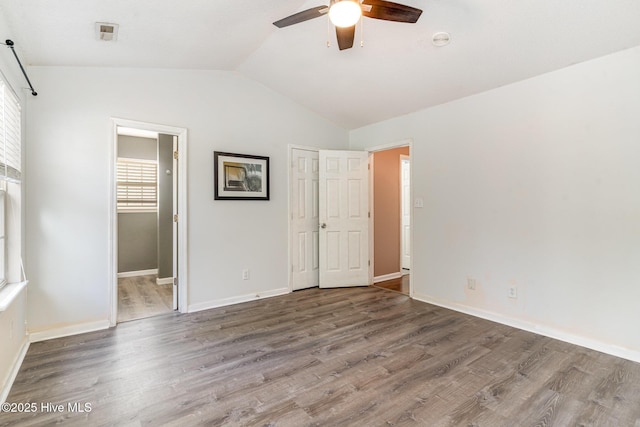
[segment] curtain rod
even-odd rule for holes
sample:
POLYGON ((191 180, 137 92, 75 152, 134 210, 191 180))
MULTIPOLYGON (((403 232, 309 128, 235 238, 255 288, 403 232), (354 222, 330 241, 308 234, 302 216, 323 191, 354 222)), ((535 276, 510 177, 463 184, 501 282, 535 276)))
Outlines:
POLYGON ((28 76, 27 75, 25 70, 14 48, 14 43, 11 39, 7 39, 4 44, 11 49, 26 80, 31 90, 31 94, 34 96, 37 96, 37 93, 33 87, 28 76))

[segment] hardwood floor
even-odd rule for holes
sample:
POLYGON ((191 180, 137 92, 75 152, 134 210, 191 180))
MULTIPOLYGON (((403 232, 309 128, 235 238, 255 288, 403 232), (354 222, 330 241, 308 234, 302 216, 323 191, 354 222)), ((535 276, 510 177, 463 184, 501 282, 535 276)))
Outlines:
POLYGON ((144 318, 172 312, 173 298, 173 286, 169 284, 167 285, 156 285, 156 275, 146 275, 118 279, 118 311, 117 322, 121 322, 136 319, 144 318))
POLYGON ((393 279, 376 283, 373 286, 395 291, 407 295, 411 294, 410 293, 409 285, 410 281, 410 274, 405 274, 401 278, 393 279))
POLYGON ((401 294, 373 287, 338 289, 309 289, 282 296, 184 315, 171 314, 123 323, 112 329, 31 344, 7 401, 64 404, 65 412, 0 413, 0 425, 41 426, 55 424, 103 426, 194 426, 405 426, 640 426, 640 364, 413 300, 401 294), (70 413, 68 403, 90 404, 92 412, 70 413))

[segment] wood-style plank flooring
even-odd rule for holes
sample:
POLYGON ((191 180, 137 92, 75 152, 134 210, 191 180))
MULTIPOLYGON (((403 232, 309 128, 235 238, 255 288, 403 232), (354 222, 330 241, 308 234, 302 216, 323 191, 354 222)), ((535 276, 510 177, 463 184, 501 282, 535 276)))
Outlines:
POLYGON ((118 279, 118 312, 117 321, 121 322, 136 319, 144 318, 172 312, 173 296, 173 285, 169 284, 165 285, 156 285, 156 275, 145 275, 118 279))
POLYGON ((376 283, 372 286, 374 286, 402 293, 406 295, 410 295, 409 283, 410 285, 410 275, 406 274, 397 279, 393 279, 376 283))
POLYGON ((171 314, 123 323, 112 329, 31 344, 7 401, 91 405, 91 412, 0 414, 0 425, 41 426, 53 424, 107 426, 479 426, 640 426, 640 364, 417 301, 401 294, 373 287, 338 289, 309 289, 282 296, 184 315, 171 314))

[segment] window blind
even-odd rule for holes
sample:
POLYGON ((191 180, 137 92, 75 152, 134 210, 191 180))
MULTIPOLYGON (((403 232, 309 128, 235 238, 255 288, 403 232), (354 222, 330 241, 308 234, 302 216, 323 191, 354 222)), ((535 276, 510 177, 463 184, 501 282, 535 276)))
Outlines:
POLYGON ((21 114, 19 100, 7 83, 0 70, 0 188, 0 289, 6 284, 6 265, 7 259, 5 210, 7 182, 20 183, 21 175, 21 114))
POLYGON ((138 159, 118 158, 117 165, 117 207, 118 211, 155 211, 157 208, 157 161, 147 161, 138 159))
POLYGON ((6 275, 6 240, 5 236, 6 232, 5 221, 5 207, 6 193, 4 190, 0 190, 0 288, 7 284, 6 275))
POLYGON ((8 181, 19 182, 21 178, 21 115, 19 102, 4 80, 0 77, 0 178, 8 181))

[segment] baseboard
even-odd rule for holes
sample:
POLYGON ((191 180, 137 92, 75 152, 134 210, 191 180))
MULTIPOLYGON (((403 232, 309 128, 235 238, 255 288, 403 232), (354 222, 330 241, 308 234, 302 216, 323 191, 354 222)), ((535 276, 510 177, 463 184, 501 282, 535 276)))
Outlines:
POLYGON ((221 299, 188 305, 187 313, 195 312, 220 307, 266 298, 283 295, 290 293, 289 288, 280 288, 267 291, 254 293, 245 295, 221 299))
POLYGON ((29 340, 26 336, 18 354, 14 362, 11 370, 5 382, 0 390, 0 404, 5 403, 10 391, 13 384, 23 362, 27 352, 30 344, 29 340))
POLYGON ((579 335, 571 334, 561 330, 505 316, 501 314, 480 309, 452 302, 439 300, 431 296, 414 293, 413 298, 420 301, 467 314, 484 319, 496 322, 505 325, 569 343, 611 355, 635 362, 640 363, 640 352, 606 343, 579 335))
POLYGON ((151 275, 159 273, 157 267, 156 269, 140 270, 136 271, 122 272, 117 273, 117 278, 135 277, 138 276, 151 275))
POLYGON ((67 326, 42 331, 30 332, 29 335, 29 341, 32 343, 58 338, 101 330, 107 329, 111 326, 108 319, 103 320, 67 326))
POLYGON ((378 283, 384 281, 390 280, 397 279, 402 277, 402 272, 394 272, 396 273, 392 273, 374 277, 374 283, 378 283))
POLYGON ((166 278, 156 278, 156 284, 158 285, 162 285, 173 284, 174 280, 174 278, 172 277, 168 277, 166 278))

